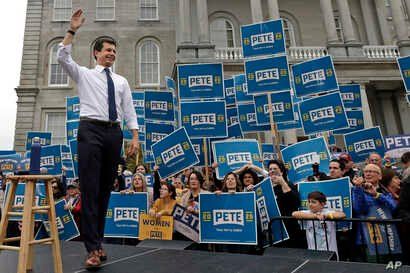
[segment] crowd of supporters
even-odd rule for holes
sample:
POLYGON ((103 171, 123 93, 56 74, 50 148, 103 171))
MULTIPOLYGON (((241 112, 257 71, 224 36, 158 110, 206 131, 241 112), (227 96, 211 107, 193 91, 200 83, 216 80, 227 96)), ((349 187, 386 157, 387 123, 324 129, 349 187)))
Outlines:
MULTIPOLYGON (((265 178, 269 177, 272 184, 280 212, 282 216, 291 216, 295 219, 286 219, 285 224, 290 238, 276 245, 278 247, 304 248, 335 251, 341 260, 354 261, 366 261, 366 244, 363 238, 363 225, 354 222, 352 230, 336 231, 335 222, 331 221, 323 225, 323 221, 328 220, 343 219, 345 214, 339 211, 335 211, 325 208, 326 202, 326 197, 323 193, 316 191, 308 194, 308 210, 299 210, 301 206, 301 201, 297 188, 288 178, 286 166, 279 160, 271 160, 264 169, 250 164, 227 174, 222 180, 218 180, 215 173, 216 163, 209 168, 193 168, 187 169, 167 180, 160 178, 157 165, 150 172, 146 164, 138 164, 133 170, 126 170, 124 165, 120 168, 112 190, 124 194, 132 194, 136 192, 148 192, 150 209, 149 214, 155 217, 171 215, 175 204, 185 207, 188 212, 197 215, 199 214, 199 194, 212 192, 216 194, 252 191, 254 186, 265 178), (124 175, 132 175, 132 183, 127 188, 124 179, 124 175), (147 185, 147 177, 150 173, 154 180, 152 186, 147 185)), ((404 262, 409 262, 409 240, 406 233, 410 225, 410 152, 405 152, 401 158, 400 162, 394 162, 375 153, 371 154, 365 163, 355 164, 348 153, 342 153, 330 161, 328 173, 319 172, 317 164, 312 166, 312 173, 305 181, 321 181, 345 177, 349 177, 351 185, 352 206, 353 218, 361 218, 367 215, 369 208, 373 206, 382 206, 390 211, 391 217, 403 220, 398 226, 404 262)), ((67 183, 64 177, 53 182, 54 195, 56 199, 64 198, 66 202, 65 209, 71 211, 78 226, 80 226, 81 204, 80 181, 76 180, 67 183)), ((9 236, 12 237, 19 232, 20 224, 16 222, 9 225, 9 236)), ((240 248, 241 252, 257 253, 261 251, 261 245, 253 248, 248 247, 240 248)), ((136 244, 139 240, 119 240, 123 242, 136 244)), ((2 193, 7 183, 2 183, 2 193)), ((7 178, 0 174, 2 179, 6 182, 7 178)), ((109 242, 119 242, 114 239, 109 242)))

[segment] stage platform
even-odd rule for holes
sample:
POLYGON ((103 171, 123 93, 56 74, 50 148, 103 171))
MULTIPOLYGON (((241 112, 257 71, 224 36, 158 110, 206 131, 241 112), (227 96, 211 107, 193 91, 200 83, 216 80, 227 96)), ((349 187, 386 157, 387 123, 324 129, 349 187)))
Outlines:
MULTIPOLYGON (((328 261, 330 255, 312 255, 297 253, 288 253, 289 257, 285 257, 281 251, 277 250, 271 251, 266 255, 261 256, 241 254, 219 253, 181 249, 186 248, 187 244, 181 242, 176 244, 168 243, 163 245, 158 242, 146 242, 140 246, 104 245, 109 259, 98 272, 105 273, 157 273, 185 272, 196 273, 228 273, 232 272, 245 273, 283 272, 296 273, 314 273, 321 272, 350 273, 354 272, 371 273, 386 272, 386 265, 328 261)), ((62 247, 63 264, 65 273, 79 272, 89 272, 82 267, 85 256, 83 244, 79 242, 63 242, 62 247)), ((51 253, 49 246, 37 246, 35 250, 35 261, 33 273, 49 273, 53 272, 51 253)), ((18 256, 15 251, 0 251, 0 273, 11 273, 16 272, 18 256)), ((404 266, 394 272, 410 272, 410 267, 404 266)))

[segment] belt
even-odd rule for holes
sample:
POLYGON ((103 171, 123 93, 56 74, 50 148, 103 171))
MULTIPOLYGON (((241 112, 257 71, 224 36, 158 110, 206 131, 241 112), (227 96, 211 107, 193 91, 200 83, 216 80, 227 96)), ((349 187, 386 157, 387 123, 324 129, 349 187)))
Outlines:
POLYGON ((120 127, 120 123, 116 121, 106 121, 94 119, 86 117, 80 117, 80 121, 84 121, 97 125, 105 127, 120 127))

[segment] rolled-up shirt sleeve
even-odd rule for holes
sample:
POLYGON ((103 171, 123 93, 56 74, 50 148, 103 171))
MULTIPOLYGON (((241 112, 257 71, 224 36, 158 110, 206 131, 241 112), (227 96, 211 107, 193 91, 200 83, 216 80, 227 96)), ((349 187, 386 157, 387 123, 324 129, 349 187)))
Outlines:
POLYGON ((133 104, 132 96, 130 88, 128 83, 125 79, 124 81, 124 85, 125 85, 123 94, 122 103, 122 108, 124 112, 124 119, 128 128, 131 130, 133 129, 138 130, 139 128, 137 117, 133 104))
POLYGON ((57 59, 58 63, 62 66, 63 70, 69 75, 71 79, 77 83, 78 84, 80 72, 79 74, 80 66, 72 59, 71 54, 72 46, 71 44, 65 45, 61 42, 58 46, 57 55, 57 59))

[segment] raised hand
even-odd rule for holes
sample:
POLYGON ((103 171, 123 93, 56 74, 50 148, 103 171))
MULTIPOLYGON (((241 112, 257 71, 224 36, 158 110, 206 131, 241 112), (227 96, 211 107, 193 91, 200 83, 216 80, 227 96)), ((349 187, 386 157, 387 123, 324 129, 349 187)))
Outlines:
POLYGON ((70 28, 72 31, 76 31, 81 27, 85 20, 85 16, 84 18, 82 9, 78 9, 72 14, 70 24, 70 28))

